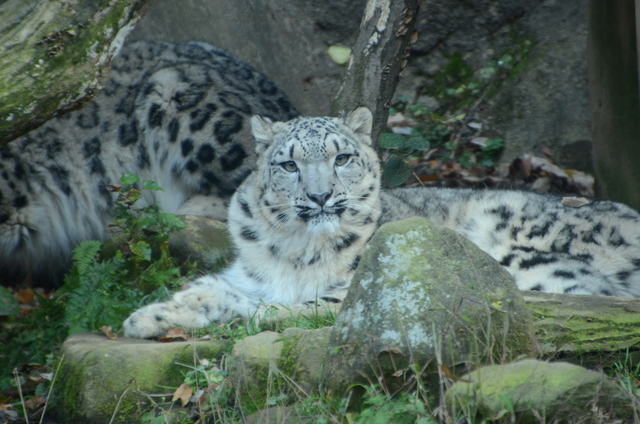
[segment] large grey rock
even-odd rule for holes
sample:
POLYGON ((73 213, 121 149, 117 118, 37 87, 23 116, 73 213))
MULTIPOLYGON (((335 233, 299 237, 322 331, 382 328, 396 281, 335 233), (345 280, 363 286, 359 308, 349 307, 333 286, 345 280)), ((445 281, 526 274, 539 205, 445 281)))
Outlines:
POLYGON ((225 49, 267 75, 288 94, 289 100, 304 114, 320 115, 329 113, 331 99, 336 92, 344 69, 329 58, 327 50, 330 45, 351 45, 355 39, 366 0, 320 2, 313 0, 292 1, 284 0, 235 1, 221 0, 182 0, 178 2, 167 0, 156 0, 151 6, 147 15, 136 28, 131 36, 131 40, 190 41, 205 41, 225 49))
MULTIPOLYGON (((172 234, 169 239, 169 252, 179 265, 185 265, 194 264, 202 272, 218 272, 232 261, 235 253, 233 245, 225 223, 205 216, 185 215, 179 215, 185 224, 185 228, 172 234)), ((122 249, 127 240, 126 234, 117 233, 105 242, 101 250, 102 258, 112 258, 118 249, 122 249)))
MULTIPOLYGON (((436 0, 421 4, 417 27, 419 38, 412 50, 409 66, 400 82, 398 94, 414 97, 417 92, 433 97, 434 76, 458 53, 473 70, 478 70, 502 53, 519 48, 525 38, 532 41, 527 61, 478 112, 488 135, 502 137, 507 141, 504 160, 508 161, 542 143, 550 145, 558 152, 556 159, 564 166, 583 168, 590 165, 589 147, 571 150, 573 146, 590 146, 590 115, 587 92, 586 38, 587 30, 587 0, 568 2, 557 1, 495 0, 436 0)), ((326 49, 333 45, 351 46, 355 40, 366 1, 313 1, 259 0, 248 2, 189 0, 179 2, 156 0, 132 34, 130 40, 153 39, 165 41, 206 41, 226 49, 265 73, 288 94, 293 104, 304 114, 326 114, 342 77, 344 68, 330 60, 326 49)))
POLYGON ((430 1, 420 15, 418 26, 420 37, 414 48, 405 80, 401 80, 398 94, 412 97, 418 87, 421 93, 435 98, 440 92, 443 79, 451 79, 461 66, 454 66, 455 71, 445 72, 446 65, 458 56, 475 75, 492 61, 508 53, 513 57, 520 54, 526 58, 500 86, 499 90, 487 94, 474 119, 482 121, 485 135, 500 137, 506 141, 502 160, 507 162, 541 144, 551 147, 556 154, 554 158, 562 165, 587 170, 591 169, 590 145, 591 141, 587 67, 587 0, 566 2, 551 0, 532 2, 520 0, 499 1, 493 0, 481 0, 470 2, 463 0, 430 1))
POLYGON ((111 417, 115 416, 113 423, 137 423, 148 400, 142 393, 172 392, 171 388, 175 388, 182 383, 184 372, 188 369, 178 364, 193 364, 195 354, 200 358, 214 358, 223 351, 224 344, 217 341, 160 343, 147 340, 123 338, 112 340, 98 334, 78 334, 67 338, 62 347, 62 365, 53 387, 52 412, 60 422, 89 424, 110 422, 111 417))
POLYGON ((569 167, 580 167, 589 166, 586 171, 591 170, 591 117, 588 93, 587 52, 587 0, 567 2, 549 1, 534 2, 538 5, 516 24, 506 27, 533 41, 527 61, 520 71, 514 73, 498 92, 479 113, 482 120, 506 141, 503 159, 508 161, 538 145, 545 144, 557 153, 554 157, 560 164, 569 167), (574 150, 574 146, 580 146, 579 151, 574 150))
POLYGON ((343 306, 337 317, 331 337, 326 381, 331 388, 342 389, 355 382, 385 378, 388 384, 394 384, 393 374, 404 369, 411 364, 423 365, 429 363, 433 366, 437 361, 451 368, 461 364, 476 364, 495 359, 511 358, 530 353, 532 340, 529 314, 511 276, 494 260, 468 240, 448 229, 440 228, 420 217, 383 225, 369 243, 343 306))
POLYGON ((561 422, 632 422, 631 402, 631 395, 623 393, 622 389, 600 372, 591 371, 576 365, 561 362, 555 363, 533 360, 524 360, 510 364, 486 366, 462 377, 447 391, 445 398, 448 405, 454 412, 454 416, 464 415, 471 419, 485 418, 489 420, 505 414, 512 414, 512 418, 520 423, 561 422), (610 421, 605 419, 621 418, 625 421, 610 421))

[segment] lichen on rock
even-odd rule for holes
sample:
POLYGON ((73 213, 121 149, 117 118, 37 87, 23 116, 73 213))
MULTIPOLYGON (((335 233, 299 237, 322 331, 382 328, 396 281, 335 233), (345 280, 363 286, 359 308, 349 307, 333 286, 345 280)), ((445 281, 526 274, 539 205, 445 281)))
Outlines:
POLYGON ((493 259, 463 237, 447 229, 437 227, 423 218, 413 218, 386 224, 377 231, 364 254, 348 295, 336 320, 329 347, 329 361, 332 365, 325 375, 328 387, 343 388, 367 376, 373 381, 380 377, 389 378, 397 371, 412 364, 436 363, 436 356, 447 366, 469 365, 512 358, 532 352, 532 334, 529 314, 511 276, 493 259))

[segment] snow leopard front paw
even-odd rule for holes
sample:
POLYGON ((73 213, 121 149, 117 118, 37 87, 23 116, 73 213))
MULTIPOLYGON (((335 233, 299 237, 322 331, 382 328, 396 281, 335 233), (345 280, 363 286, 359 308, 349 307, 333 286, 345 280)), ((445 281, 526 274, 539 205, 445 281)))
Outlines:
POLYGON ((172 327, 166 319, 165 314, 166 306, 161 303, 156 303, 141 308, 132 313, 125 321, 123 325, 124 333, 125 337, 144 338, 148 338, 162 335, 168 329, 172 327))
POLYGON ((168 329, 177 327, 200 328, 209 324, 212 320, 208 318, 202 309, 193 307, 192 305, 171 301, 164 303, 157 303, 145 306, 132 313, 125 321, 123 325, 125 337, 144 338, 156 337, 163 335, 168 329))

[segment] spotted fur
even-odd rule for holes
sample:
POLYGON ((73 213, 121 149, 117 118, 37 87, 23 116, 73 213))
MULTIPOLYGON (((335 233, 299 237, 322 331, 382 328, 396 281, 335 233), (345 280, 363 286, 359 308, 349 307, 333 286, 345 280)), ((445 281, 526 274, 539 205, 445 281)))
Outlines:
POLYGON ((135 312, 124 324, 125 334, 137 337, 152 337, 173 326, 200 327, 217 320, 252 316, 262 304, 306 304, 318 299, 327 302, 339 302, 343 297, 359 261, 362 248, 378 224, 415 216, 424 216, 465 236, 496 259, 512 273, 520 289, 560 293, 640 296, 640 215, 628 207, 614 202, 596 201, 579 207, 565 206, 562 198, 515 191, 485 191, 418 188, 379 192, 380 174, 376 157, 370 146, 371 112, 361 107, 344 120, 331 118, 301 118, 285 123, 274 123, 254 117, 252 124, 259 154, 257 170, 248 177, 232 198, 228 219, 232 237, 238 248, 238 260, 220 275, 202 277, 167 303, 149 305, 135 312))
POLYGON ((228 216, 229 230, 238 250, 236 261, 219 275, 209 275, 195 280, 187 290, 178 293, 168 302, 149 305, 133 313, 124 323, 125 335, 137 337, 152 337, 174 326, 201 327, 213 321, 224 321, 236 316, 248 317, 254 314, 261 303, 295 305, 319 299, 329 302, 338 302, 344 297, 362 249, 374 230, 380 214, 379 197, 379 168, 377 156, 370 146, 371 114, 367 108, 359 108, 344 118, 300 118, 284 123, 254 117, 251 123, 259 157, 257 170, 248 177, 232 197, 228 216))
POLYGON ((640 296, 640 214, 623 204, 607 201, 594 201, 578 207, 566 206, 561 197, 519 191, 442 189, 438 188, 394 189, 382 194, 383 213, 381 223, 418 215, 424 216, 436 223, 455 230, 468 238, 507 268, 514 277, 519 289, 558 293, 627 296, 640 296))
MULTIPOLYGON (((104 89, 94 100, 79 110, 62 116, 0 148, 0 273, 4 281, 21 279, 30 272, 38 284, 54 283, 66 269, 71 250, 78 242, 87 239, 104 239, 113 204, 113 197, 106 187, 117 182, 124 173, 133 173, 160 184, 164 190, 149 195, 144 201, 158 203, 165 211, 174 212, 188 199, 195 195, 207 195, 211 203, 227 200, 255 165, 255 153, 247 122, 254 113, 277 120, 288 120, 296 115, 284 94, 263 75, 221 50, 202 43, 166 44, 145 42, 132 44, 122 50, 113 63, 112 74, 104 89)), ((219 214, 222 219, 227 211, 223 209, 219 214)))
POLYGON ((171 44, 144 43, 128 46, 115 61, 113 75, 101 94, 82 109, 62 116, 0 149, 0 269, 4 278, 29 272, 46 277, 62 273, 73 246, 83 239, 104 239, 114 199, 106 187, 127 172, 158 182, 165 190, 143 199, 173 213, 179 208, 220 217, 227 197, 233 193, 228 212, 229 229, 238 250, 237 260, 223 274, 201 277, 167 302, 149 305, 133 313, 124 324, 126 335, 149 338, 175 326, 200 327, 215 321, 251 316, 264 304, 303 304, 316 301, 339 302, 345 295, 365 244, 379 223, 420 215, 463 234, 505 266, 514 276, 519 289, 562 293, 640 296, 640 214, 615 202, 596 201, 577 207, 565 205, 561 198, 517 191, 482 191, 418 188, 381 192, 378 160, 370 145, 371 113, 363 107, 342 118, 297 118, 284 95, 264 76, 220 50, 201 43, 171 44))

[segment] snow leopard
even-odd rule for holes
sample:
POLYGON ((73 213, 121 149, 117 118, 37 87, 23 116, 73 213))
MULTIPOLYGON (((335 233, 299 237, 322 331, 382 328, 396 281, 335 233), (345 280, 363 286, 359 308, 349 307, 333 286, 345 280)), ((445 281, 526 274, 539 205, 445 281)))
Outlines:
POLYGON ((219 218, 228 216, 229 229, 238 252, 236 261, 221 274, 201 276, 167 302, 148 305, 133 313, 124 323, 125 335, 151 338, 174 326, 197 327, 237 317, 249 317, 266 304, 296 305, 311 302, 339 302, 344 297, 368 239, 381 223, 420 215, 465 235, 508 269, 520 289, 562 293, 640 296, 640 215, 629 207, 610 201, 573 202, 557 197, 516 191, 421 188, 380 190, 380 161, 372 147, 370 110, 362 107, 339 117, 300 117, 283 92, 266 77, 224 51, 203 43, 172 44, 144 42, 127 45, 113 63, 113 72, 103 91, 83 108, 57 118, 0 148, 0 277, 3 281, 30 273, 34 281, 49 281, 65 270, 73 247, 82 240, 106 238, 115 196, 108 188, 127 172, 156 182, 165 189, 148 193, 143 201, 174 213, 205 200, 206 214, 219 218))
POLYGON ((366 108, 359 108, 344 117, 298 118, 284 123, 258 117, 252 118, 251 125, 258 155, 257 169, 243 182, 231 199, 228 216, 228 229, 237 249, 236 259, 223 273, 197 278, 186 290, 179 292, 168 302, 147 305, 133 313, 124 323, 124 335, 141 338, 156 336, 173 327, 202 327, 214 321, 226 321, 236 317, 250 317, 264 304, 296 305, 315 300, 338 301, 344 298, 366 242, 373 233, 380 216, 380 171, 378 158, 371 146, 372 113, 366 108))
POLYGON ((146 192, 144 202, 157 204, 167 212, 176 212, 186 200, 198 195, 207 196, 212 206, 217 205, 220 219, 226 216, 225 202, 251 171, 255 162, 255 152, 247 121, 254 114, 285 121, 298 115, 283 92, 265 76, 221 49, 199 42, 173 44, 150 42, 137 42, 124 47, 113 61, 110 78, 97 97, 80 109, 63 115, 0 148, 0 282, 21 282, 29 274, 34 285, 51 286, 58 282, 68 266, 72 248, 83 239, 105 239, 114 202, 109 186, 118 183, 122 175, 130 173, 159 184, 164 191, 146 192))
POLYGON ((365 245, 379 224, 413 216, 424 216, 436 223, 461 233, 491 255, 510 271, 520 289, 562 293, 640 296, 640 215, 627 206, 609 201, 573 202, 556 197, 524 192, 416 188, 381 191, 379 159, 371 146, 372 113, 362 106, 344 117, 297 118, 285 123, 257 117, 252 118, 251 125, 258 155, 257 169, 243 182, 231 200, 228 216, 229 230, 237 249, 237 258, 228 269, 217 275, 208 275, 194 280, 186 290, 178 292, 170 301, 143 306, 124 321, 124 335, 135 337, 154 337, 173 327, 203 327, 212 322, 251 317, 265 304, 301 305, 315 300, 340 302, 345 296, 365 245))

